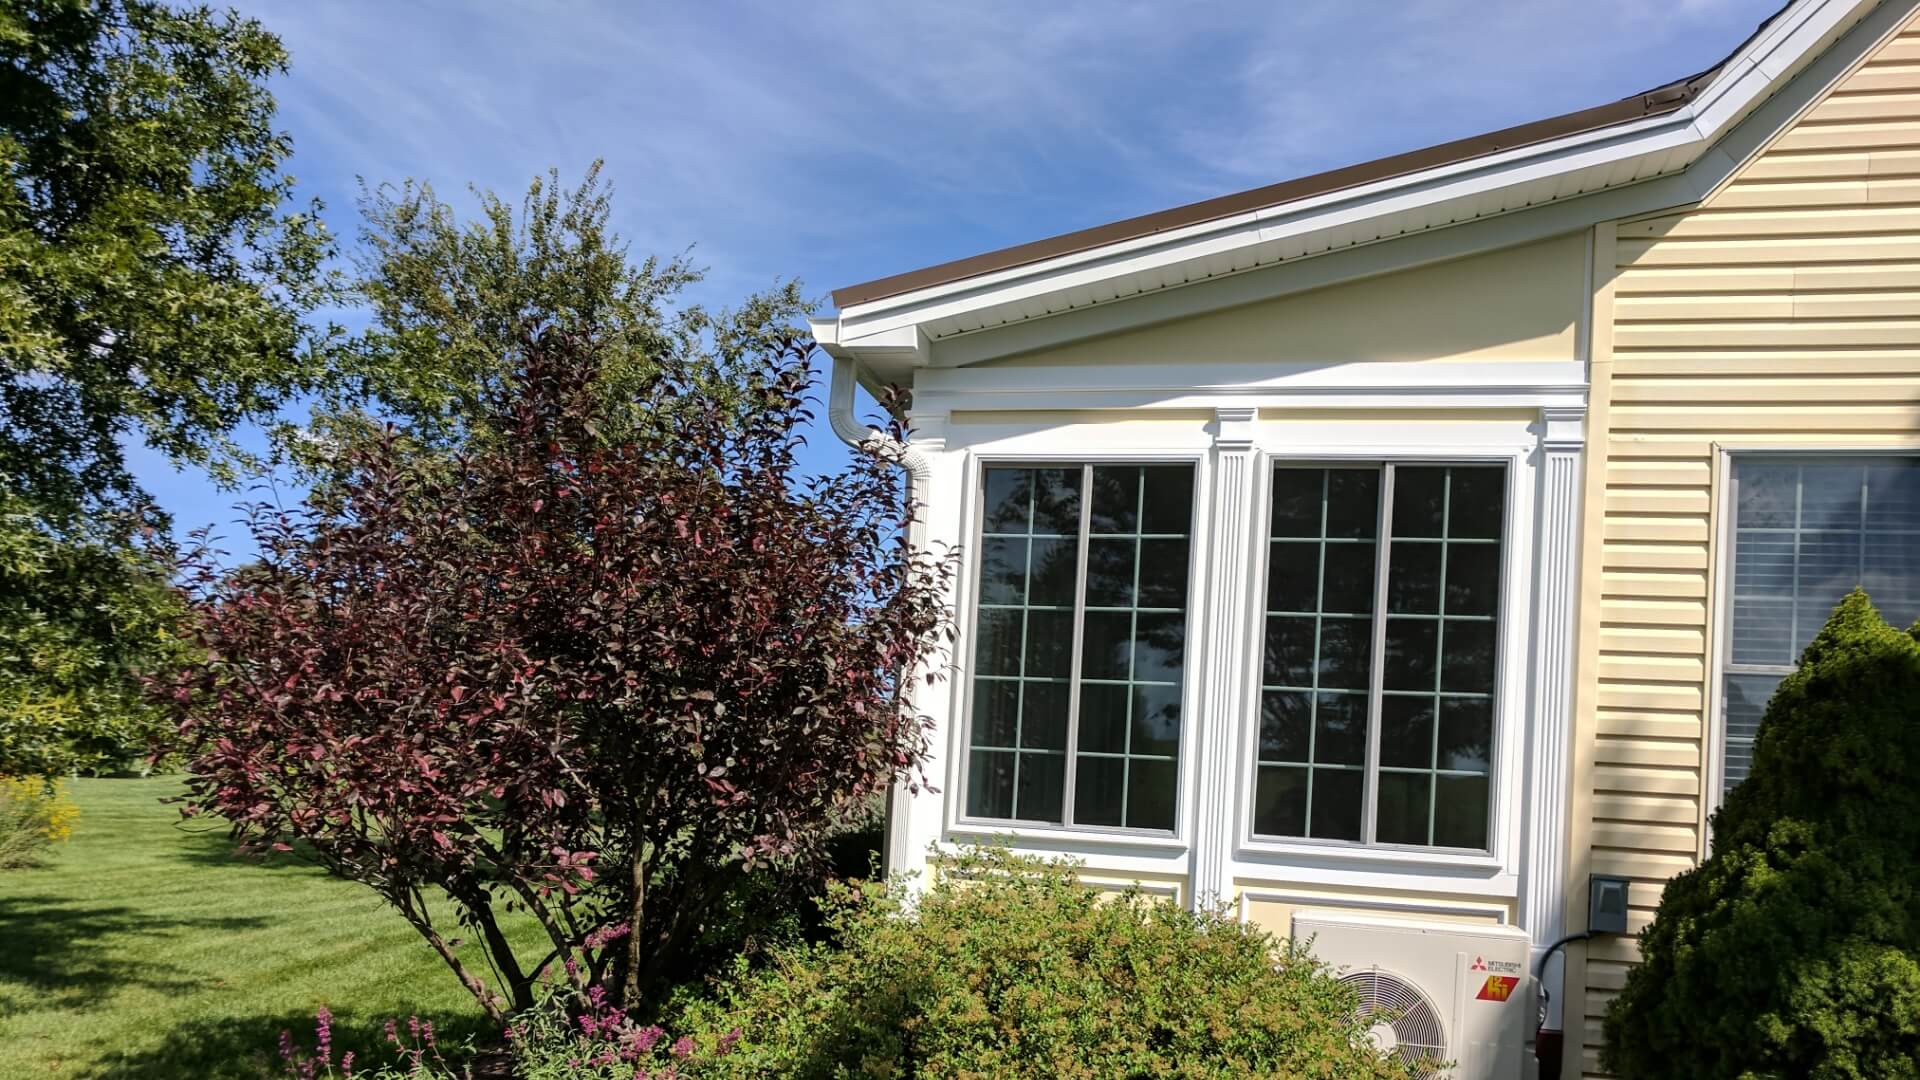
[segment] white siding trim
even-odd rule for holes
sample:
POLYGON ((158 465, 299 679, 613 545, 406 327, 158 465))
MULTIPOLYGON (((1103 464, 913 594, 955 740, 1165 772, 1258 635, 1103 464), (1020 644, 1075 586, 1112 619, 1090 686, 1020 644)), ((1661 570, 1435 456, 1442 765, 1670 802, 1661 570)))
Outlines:
POLYGON ((1250 589, 1254 526, 1255 440, 1257 409, 1227 406, 1215 412, 1210 543, 1199 592, 1208 599, 1201 705, 1189 724, 1199 732, 1196 790, 1212 793, 1211 798, 1196 798, 1191 900, 1196 911, 1229 895, 1232 884, 1229 866, 1235 826, 1232 816, 1239 801, 1228 796, 1235 789, 1236 720, 1244 710, 1240 673, 1249 662, 1247 634, 1235 632, 1253 598, 1250 589))
MULTIPOLYGON (((1535 648, 1531 666, 1533 703, 1529 753, 1527 871, 1523 878, 1520 921, 1533 940, 1532 964, 1536 969, 1546 946, 1563 935, 1569 839, 1574 670, 1580 554, 1585 407, 1542 409, 1540 484, 1535 606, 1535 648)), ((1557 1003, 1565 996, 1556 992, 1550 1000, 1557 1003)))

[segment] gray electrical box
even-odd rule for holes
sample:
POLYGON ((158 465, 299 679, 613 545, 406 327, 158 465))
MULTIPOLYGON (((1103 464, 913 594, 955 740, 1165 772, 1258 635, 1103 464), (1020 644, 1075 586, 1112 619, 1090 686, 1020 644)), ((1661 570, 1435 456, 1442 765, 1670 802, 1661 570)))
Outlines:
POLYGON ((1629 879, 1624 877, 1592 874, 1590 881, 1588 928, 1593 934, 1625 934, 1628 930, 1628 897, 1629 879))

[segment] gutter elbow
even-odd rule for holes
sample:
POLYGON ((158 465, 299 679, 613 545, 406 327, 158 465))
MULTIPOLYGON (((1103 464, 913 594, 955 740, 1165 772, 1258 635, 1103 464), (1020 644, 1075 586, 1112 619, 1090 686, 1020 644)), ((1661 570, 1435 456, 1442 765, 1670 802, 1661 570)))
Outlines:
POLYGON ((854 392, 857 381, 853 359, 829 353, 832 363, 828 400, 828 419, 834 434, 855 451, 865 453, 883 452, 909 473, 913 493, 923 491, 931 476, 931 463, 919 449, 880 430, 861 424, 854 414, 854 392))

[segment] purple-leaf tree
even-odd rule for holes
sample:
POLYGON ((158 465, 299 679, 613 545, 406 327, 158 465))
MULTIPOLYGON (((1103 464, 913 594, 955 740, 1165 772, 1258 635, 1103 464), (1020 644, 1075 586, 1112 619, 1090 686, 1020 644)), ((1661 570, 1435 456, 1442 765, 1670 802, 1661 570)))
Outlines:
POLYGON ((653 421, 609 438, 596 427, 598 351, 593 340, 550 332, 532 339, 491 430, 459 458, 411 454, 397 435, 356 451, 347 481, 298 513, 255 513, 259 562, 224 573, 204 550, 188 560, 193 633, 206 658, 156 685, 176 710, 192 788, 188 812, 222 816, 249 846, 305 850, 340 875, 369 885, 404 915, 495 1017, 530 1004, 535 976, 548 966, 580 988, 605 981, 628 1006, 644 1004, 671 959, 745 870, 761 862, 809 857, 837 818, 895 782, 919 784, 928 723, 911 708, 910 683, 937 677, 929 659, 947 631, 951 560, 906 549, 911 510, 889 440, 876 440, 840 474, 802 481, 793 460, 810 399, 806 346, 788 342, 718 395, 710 375, 665 361, 647 388, 653 421), (515 955, 501 914, 522 908, 546 932, 546 956, 515 955), (457 920, 491 970, 476 969, 453 935, 457 920))

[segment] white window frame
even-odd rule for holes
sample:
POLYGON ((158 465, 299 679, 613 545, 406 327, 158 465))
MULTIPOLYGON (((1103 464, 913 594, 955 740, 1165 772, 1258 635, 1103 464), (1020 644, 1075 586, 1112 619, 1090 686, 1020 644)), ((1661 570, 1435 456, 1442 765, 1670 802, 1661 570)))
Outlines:
POLYGON ((1714 444, 1713 468, 1717 491, 1713 506, 1718 518, 1712 530, 1713 603, 1708 626, 1708 676, 1705 698, 1703 791, 1700 800, 1701 855, 1712 851, 1710 817, 1724 802, 1727 727, 1725 681, 1728 674, 1755 673, 1749 665, 1734 665, 1731 659, 1731 642, 1737 500, 1734 467, 1736 461, 1804 462, 1823 459, 1920 460, 1920 444, 1820 446, 1793 446, 1770 442, 1749 444, 1723 440, 1714 444))
MULTIPOLYGON (((1531 636, 1534 576, 1531 571, 1538 512, 1531 494, 1539 476, 1529 457, 1535 447, 1509 444, 1409 445, 1382 440, 1364 446, 1259 444, 1255 458, 1257 565, 1250 576, 1255 592, 1242 630, 1252 644, 1243 677, 1239 726, 1234 859, 1247 863, 1343 866, 1395 874, 1425 870, 1437 876, 1461 876, 1461 886, 1501 873, 1518 875, 1519 805, 1525 788, 1526 722, 1531 706, 1526 657, 1514 654, 1531 636), (1253 832, 1253 812, 1258 761, 1259 703, 1263 657, 1267 560, 1274 468, 1279 465, 1352 466, 1389 463, 1398 465, 1469 464, 1506 466, 1507 487, 1502 536, 1501 593, 1498 615, 1493 738, 1489 750, 1489 848, 1483 852, 1308 838, 1275 838, 1253 832)), ((1505 896, 1512 890, 1488 890, 1505 896)))
POLYGON ((1246 751, 1251 760, 1248 782, 1257 789, 1261 696, 1264 692, 1265 600, 1271 574, 1273 484, 1277 470, 1293 468, 1308 470, 1376 468, 1381 479, 1377 511, 1376 558, 1368 675, 1366 748, 1362 766, 1362 834, 1377 833, 1380 765, 1381 717, 1385 696, 1382 686, 1385 628, 1389 613, 1384 609, 1390 578, 1392 484, 1388 480, 1392 467, 1500 467, 1505 480, 1499 542, 1502 549, 1498 572, 1492 700, 1496 708, 1489 740, 1487 846, 1483 849, 1452 848, 1436 845, 1391 844, 1365 838, 1356 841, 1309 837, 1287 837, 1253 832, 1249 821, 1248 834, 1255 841, 1388 851, 1406 851, 1445 856, 1486 857, 1493 847, 1495 778, 1504 762, 1499 759, 1499 719, 1504 707, 1506 604, 1512 570, 1504 554, 1513 522, 1508 510, 1514 495, 1513 467, 1506 459, 1434 458, 1409 459, 1389 454, 1373 460, 1322 461, 1270 455, 1259 482, 1264 485, 1260 507, 1262 514, 1256 530, 1261 540, 1255 606, 1260 608, 1259 630, 1254 636, 1256 668, 1253 696, 1247 707, 1254 736, 1246 751))
MULTIPOLYGON (((1202 594, 1207 513, 1212 494, 1207 452, 1175 450, 1105 451, 1051 450, 969 453, 965 459, 960 534, 963 539, 958 630, 961 636, 951 713, 948 780, 944 834, 981 838, 1007 837, 1069 848, 1080 845, 1184 850, 1190 845, 1199 692, 1192 659, 1202 655, 1200 637, 1207 597, 1202 594), (1185 465, 1193 470, 1193 490, 1189 542, 1186 644, 1181 686, 1181 724, 1176 775, 1174 827, 1170 830, 974 817, 966 813, 970 761, 975 656, 982 561, 979 556, 984 515, 985 473, 990 468, 1057 468, 1068 465, 1099 466, 1130 465, 1185 465)), ((1072 755, 1079 717, 1069 713, 1068 757, 1072 755)), ((1065 785, 1063 811, 1070 811, 1071 785, 1065 785)), ((1080 575, 1084 575, 1085 539, 1082 535, 1080 575)))

